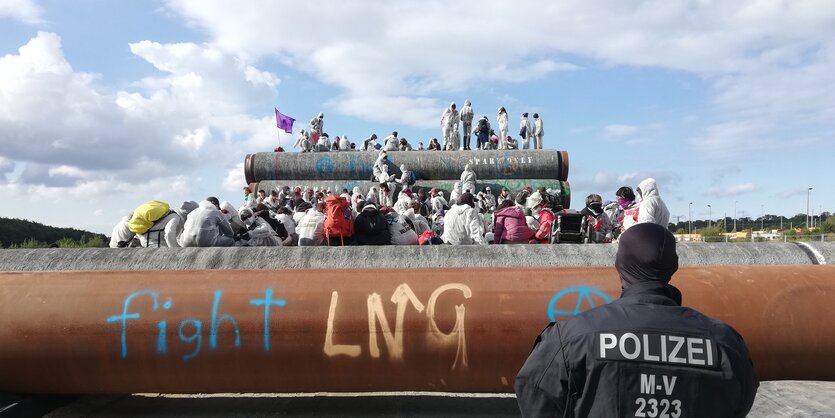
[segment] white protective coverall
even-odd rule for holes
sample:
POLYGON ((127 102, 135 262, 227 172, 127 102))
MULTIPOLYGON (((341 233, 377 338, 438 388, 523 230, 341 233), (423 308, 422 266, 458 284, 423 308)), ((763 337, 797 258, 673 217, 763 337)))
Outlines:
POLYGON ((360 148, 361 151, 376 151, 375 145, 376 145, 377 138, 376 134, 372 134, 372 135, 365 139, 363 142, 362 146, 360 148))
POLYGON ((248 231, 248 234, 250 238, 247 243, 250 246, 281 246, 282 243, 276 233, 266 220, 257 215, 255 217, 251 209, 245 208, 240 212, 241 218, 246 218, 243 222, 248 231))
POLYGON ((184 225, 189 214, 198 207, 198 203, 191 201, 187 201, 182 204, 180 208, 173 209, 172 213, 170 213, 156 222, 154 224, 147 233, 140 236, 140 242, 143 247, 172 247, 176 248, 181 246, 178 241, 184 229, 184 225))
MULTIPOLYGON (((469 100, 465 100, 464 105, 460 111, 460 120, 462 125, 463 131, 463 143, 465 147, 461 149, 469 149, 469 146, 472 134, 472 122, 474 118, 474 113, 471 104, 469 100)), ((459 144, 456 143, 455 146, 457 148, 459 144)))
POLYGON ((453 101, 449 107, 445 109, 441 116, 441 127, 444 140, 444 149, 448 149, 448 145, 452 144, 454 140, 453 137, 453 133, 457 131, 460 118, 459 112, 451 107, 455 105, 453 101))
POLYGON ((656 182, 654 178, 647 178, 640 183, 635 190, 636 194, 641 200, 639 206, 638 223, 655 223, 666 228, 669 223, 669 219, 670 215, 667 206, 661 198, 657 188, 656 182))
POLYGON ((183 232, 181 236, 180 245, 184 247, 198 247, 231 246, 234 244, 232 228, 223 213, 219 210, 210 202, 205 200, 200 202, 198 208, 193 211, 188 217, 185 223, 183 232))
POLYGON ((383 148, 386 151, 399 151, 399 140, 396 135, 391 134, 385 138, 383 148))
POLYGON ((351 150, 350 146, 350 142, 347 137, 347 136, 343 135, 340 139, 339 144, 339 150, 342 151, 349 151, 351 150))
POLYGON ((457 204, 457 200, 462 193, 461 184, 460 182, 455 182, 453 186, 453 189, 450 194, 450 198, 448 202, 450 206, 453 205, 457 204))
POLYGON ((408 209, 413 200, 408 194, 401 191, 398 195, 397 200, 393 207, 397 213, 402 214, 408 209))
POLYGON ((298 241, 298 236, 295 231, 296 229, 296 224, 292 216, 287 214, 281 213, 275 214, 275 219, 283 224, 288 234, 288 236, 282 243, 283 246, 294 246, 298 241))
POLYGON ((321 142, 321 134, 324 132, 323 127, 323 113, 321 112, 309 122, 309 124, 311 135, 314 133, 318 134, 321 142))
POLYGON ((466 164, 464 170, 460 176, 461 189, 465 193, 468 189, 471 194, 475 194, 476 190, 476 174, 471 168, 469 164, 466 164))
POLYGON ((418 236, 422 234, 423 232, 431 230, 430 226, 426 218, 420 214, 416 214, 413 208, 408 208, 403 214, 403 216, 411 221, 414 226, 415 231, 418 236))
POLYGON ((532 139, 533 133, 532 127, 530 122, 526 116, 522 116, 520 123, 520 132, 524 127, 526 135, 522 138, 523 144, 523 149, 529 149, 530 145, 530 139, 532 139))
POLYGON ((385 150, 381 150, 379 153, 377 158, 374 163, 372 167, 372 174, 375 180, 379 179, 379 177, 383 170, 383 166, 387 166, 387 153, 385 150))
POLYGON ((324 226, 324 214, 312 208, 305 214, 297 224, 296 231, 299 237, 299 246, 317 246, 322 245, 324 238, 323 230, 324 226))
POLYGON ((373 204, 378 206, 379 204, 379 188, 376 186, 371 186, 368 193, 366 196, 365 200, 366 204, 373 204))
POLYGON ((307 132, 303 129, 301 129, 297 138, 293 146, 295 148, 299 148, 301 152, 307 152, 312 150, 313 144, 312 140, 307 132))
POLYGON ((442 191, 438 191, 438 195, 432 197, 430 202, 433 212, 438 212, 449 206, 449 204, 443 196, 442 191))
POLYGON ((498 143, 498 149, 506 149, 506 139, 508 135, 508 116, 506 111, 502 112, 500 111, 497 116, 497 122, 499 130, 498 143))
POLYGON ((129 230, 128 224, 133 214, 127 216, 122 218, 114 227, 112 231, 109 246, 111 248, 119 248, 118 245, 119 241, 128 243, 132 240, 135 234, 129 230))
POLYGON ((455 245, 485 244, 483 221, 475 209, 466 204, 455 204, 446 213, 444 217, 444 231, 441 237, 445 243, 455 245))
POLYGON ((403 216, 394 212, 389 212, 386 216, 392 245, 418 245, 418 235, 405 220, 403 216))
POLYGON ((534 134, 533 132, 534 140, 534 149, 543 149, 543 145, 544 129, 542 118, 539 117, 534 119, 534 134))

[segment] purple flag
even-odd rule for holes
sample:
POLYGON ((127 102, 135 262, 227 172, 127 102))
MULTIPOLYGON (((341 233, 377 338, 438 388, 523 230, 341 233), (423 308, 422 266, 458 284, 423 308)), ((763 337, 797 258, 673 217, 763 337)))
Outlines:
POLYGON ((292 134, 292 129, 295 119, 291 117, 281 114, 275 107, 276 122, 277 120, 277 127, 284 130, 287 134, 292 134))

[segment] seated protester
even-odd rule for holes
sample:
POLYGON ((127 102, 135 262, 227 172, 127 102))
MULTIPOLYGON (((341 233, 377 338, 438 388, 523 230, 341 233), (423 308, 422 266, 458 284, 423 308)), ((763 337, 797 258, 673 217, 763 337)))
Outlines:
POLYGON ((396 202, 393 207, 396 212, 401 214, 405 212, 409 207, 413 201, 412 197, 413 195, 410 189, 404 188, 399 194, 396 202))
POLYGON ((292 212, 286 207, 281 206, 276 212, 275 219, 278 220, 283 225, 288 234, 286 238, 282 239, 282 246, 295 246, 298 241, 298 236, 296 233, 296 224, 292 216, 292 212))
POLYGON ((431 217, 431 229, 434 234, 438 237, 442 236, 444 229, 444 217, 446 213, 446 209, 441 209, 433 213, 431 217))
POLYGON ((325 201, 325 219, 323 232, 327 245, 348 245, 352 242, 354 233, 353 216, 353 212, 347 199, 330 195, 325 201))
MULTIPOLYGON (((239 210, 235 209, 233 205, 227 201, 222 201, 219 206, 220 210, 226 218, 230 225, 233 231, 233 233, 237 233, 239 230, 244 228, 244 225, 239 216, 239 210)), ((250 209, 254 210, 257 204, 250 207, 245 205, 250 209)), ((241 207, 242 210, 245 207, 241 207)))
POLYGON ((511 150, 515 150, 519 149, 519 146, 518 141, 510 136, 506 136, 506 149, 511 150))
POLYGON ((617 228, 620 234, 632 226, 638 223, 639 211, 639 204, 636 200, 636 196, 631 188, 627 186, 623 186, 617 190, 616 195, 619 208, 619 216, 617 220, 617 228))
POLYGON ((279 197, 279 194, 277 190, 273 189, 268 197, 264 199, 263 203, 270 211, 275 212, 281 205, 281 201, 279 197))
POLYGON ((413 150, 406 138, 401 138, 399 141, 398 147, 400 151, 411 151, 413 150))
POLYGON ((480 217, 475 208, 475 202, 472 194, 465 192, 458 199, 458 203, 453 205, 449 210, 444 217, 444 230, 441 237, 445 243, 455 245, 485 244, 484 235, 483 219, 480 217))
POLYGON ((298 225, 301 220, 304 216, 308 210, 312 208, 312 205, 297 198, 293 215, 294 224, 298 225))
POLYGON ((232 228, 226 216, 220 211, 218 199, 214 197, 210 197, 205 200, 200 202, 197 209, 190 213, 185 223, 183 233, 181 236, 180 245, 184 247, 198 247, 231 246, 234 244, 233 233, 232 228))
POLYGON ((528 227, 523 210, 514 204, 510 199, 506 199, 499 205, 499 209, 494 214, 494 244, 513 243, 528 243, 534 234, 534 230, 528 227))
POLYGON ((440 151, 441 150, 441 146, 437 139, 438 138, 432 138, 429 143, 428 148, 428 150, 440 151))
POLYGON ((449 208, 449 204, 443 196, 443 191, 433 188, 430 192, 431 199, 430 202, 431 209, 433 213, 437 213, 441 211, 445 210, 449 208))
POLYGON ((352 208, 355 212, 359 212, 363 208, 358 204, 365 201, 365 197, 362 193, 360 188, 356 185, 353 189, 352 194, 350 200, 352 208))
POLYGON ((462 192, 461 187, 461 183, 459 182, 454 182, 453 189, 450 194, 450 197, 448 201, 448 205, 453 205, 457 204, 457 200, 461 194, 462 192))
POLYGON ((391 245, 391 238, 387 221, 385 215, 382 214, 373 203, 366 203, 354 222, 355 245, 391 245))
POLYGON ((318 203, 307 211, 297 224, 296 231, 299 237, 298 246, 319 246, 323 244, 324 240, 324 236, 323 232, 325 219, 323 211, 324 207, 324 203, 318 203))
POLYGON ((497 199, 497 205, 499 205, 506 200, 511 200, 509 201, 513 202, 513 200, 508 189, 507 188, 503 188, 500 194, 497 199))
POLYGON ((278 197, 280 201, 285 202, 283 201, 291 202, 296 199, 292 192, 289 185, 284 185, 279 192, 278 197))
POLYGON ((429 200, 426 189, 421 188, 417 193, 417 196, 413 199, 421 205, 420 209, 415 211, 417 214, 421 214, 425 217, 429 215, 430 211, 429 200))
MULTIPOLYGON (((371 186, 364 200, 366 204, 372 204, 376 206, 379 204, 379 186, 371 186)), ((363 210, 364 206, 359 208, 359 210, 363 210)))
POLYGON ((243 208, 240 213, 240 217, 245 227, 235 236, 237 243, 241 245, 256 246, 280 246, 281 242, 276 233, 263 217, 254 215, 252 210, 248 208, 243 208))
POLYGON ((179 240, 184 230, 184 226, 189 214, 195 210, 198 206, 197 202, 190 201, 186 201, 179 208, 173 209, 171 213, 165 218, 171 218, 168 220, 162 219, 165 226, 163 232, 164 244, 160 246, 174 247, 175 248, 180 247, 179 240))
POLYGON ((283 224, 272 216, 270 211, 266 205, 258 204, 253 212, 254 215, 263 219, 272 229, 281 240, 287 239, 289 232, 283 224))
POLYGON ((391 208, 385 207, 380 210, 385 215, 389 231, 392 246, 393 245, 418 245, 418 235, 411 224, 407 221, 405 217, 399 214, 391 208))
POLYGON ((115 225, 112 231, 109 246, 111 248, 124 248, 129 247, 135 235, 134 233, 130 231, 128 224, 133 215, 129 214, 128 216, 122 218, 122 220, 115 225))
POLYGON ((530 242, 531 243, 539 243, 548 244, 551 240, 552 230, 556 221, 556 217, 551 196, 536 191, 528 198, 526 205, 531 211, 532 216, 539 222, 539 226, 530 242))
POLYGON ((612 228, 611 223, 607 215, 603 212, 601 195, 592 194, 586 197, 586 206, 580 213, 585 216, 589 227, 589 240, 593 243, 607 243, 612 241, 612 228))
POLYGON ((255 203, 258 204, 263 203, 267 196, 266 195, 266 191, 262 189, 258 190, 258 196, 255 203))
POLYGON ((413 201, 409 208, 404 213, 407 219, 411 221, 416 233, 419 235, 426 231, 431 230, 428 220, 420 212, 422 206, 418 201, 413 201))
POLYGON ((344 151, 350 151, 351 149, 351 144, 347 136, 345 135, 344 134, 338 142, 339 144, 339 150, 344 151))

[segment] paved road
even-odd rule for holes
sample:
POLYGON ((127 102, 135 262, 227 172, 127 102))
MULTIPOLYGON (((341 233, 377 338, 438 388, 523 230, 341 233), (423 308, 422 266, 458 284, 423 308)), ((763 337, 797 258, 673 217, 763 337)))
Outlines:
MULTIPOLYGON (((326 396, 251 395, 230 394, 226 395, 170 395, 85 396, 44 416, 52 418, 103 417, 258 417, 393 417, 519 417, 515 398, 509 395, 498 395, 504 397, 444 396, 326 396)), ((781 381, 777 382, 763 382, 750 417, 826 417, 835 418, 835 382, 812 382, 781 381)))

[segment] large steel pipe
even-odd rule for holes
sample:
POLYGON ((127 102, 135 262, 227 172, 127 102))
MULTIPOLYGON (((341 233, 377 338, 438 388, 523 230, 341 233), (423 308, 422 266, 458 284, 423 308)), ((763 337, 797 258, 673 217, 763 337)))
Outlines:
MULTIPOLYGON (((400 174, 399 164, 405 164, 409 170, 414 171, 418 180, 445 180, 458 179, 466 165, 470 164, 479 179, 554 179, 564 181, 568 179, 568 155, 566 151, 546 150, 511 150, 506 151, 397 151, 388 153, 390 174, 400 174)), ((246 183, 252 183, 265 180, 341 180, 346 179, 371 180, 372 168, 378 152, 271 153, 265 152, 246 155, 244 165, 246 183)))
MULTIPOLYGON (((559 192, 563 199, 563 206, 570 207, 571 192, 569 183, 564 181, 541 179, 512 179, 494 180, 479 180, 476 184, 476 191, 480 191, 485 187, 490 187, 492 194, 498 196, 503 188, 509 189, 513 194, 522 189, 529 187, 534 190, 541 187, 559 192)), ((358 186, 363 194, 367 194, 371 186, 378 186, 379 182, 357 180, 327 181, 310 180, 286 181, 267 180, 256 183, 256 190, 264 190, 268 193, 275 188, 280 188, 286 185, 293 187, 297 186, 314 188, 316 187, 329 189, 338 194, 344 189, 351 191, 358 186)), ((445 191, 445 197, 448 198, 456 180, 422 180, 409 187, 414 193, 423 190, 428 191, 433 188, 445 191)))
MULTIPOLYGON (((0 392, 41 393, 381 391, 434 391, 509 392, 537 333, 552 319, 564 319, 581 310, 618 298, 620 287, 616 271, 611 267, 590 268, 352 269, 50 272, 0 273, 0 392)), ((731 324, 746 338, 760 379, 835 380, 835 311, 830 304, 835 296, 835 266, 723 267, 681 268, 672 282, 682 290, 685 304, 731 324)))

